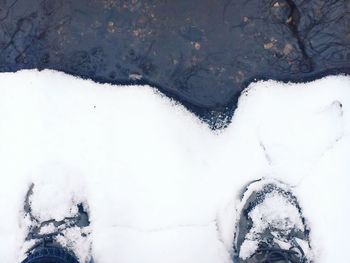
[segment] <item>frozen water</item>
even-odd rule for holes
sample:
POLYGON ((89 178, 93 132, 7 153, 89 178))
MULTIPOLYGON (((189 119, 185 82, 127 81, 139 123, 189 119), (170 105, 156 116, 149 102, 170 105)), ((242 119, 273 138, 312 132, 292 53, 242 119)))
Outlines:
POLYGON ((188 262, 215 263, 230 262, 238 196, 242 186, 251 180, 266 177, 276 178, 290 184, 299 201, 311 230, 312 243, 317 263, 347 262, 350 213, 349 197, 350 145, 349 133, 350 117, 350 78, 343 76, 328 77, 306 84, 284 84, 273 81, 252 83, 242 94, 231 125, 223 131, 213 131, 186 110, 147 86, 127 87, 97 84, 87 80, 80 80, 62 73, 45 70, 0 74, 0 171, 1 175, 0 202, 0 256, 3 262, 16 263, 21 259, 26 226, 21 219, 25 195, 32 181, 36 184, 36 196, 32 204, 34 213, 41 218, 61 218, 73 213, 72 203, 83 201, 88 203, 91 220, 91 234, 94 258, 100 263, 165 262, 184 263, 188 262))

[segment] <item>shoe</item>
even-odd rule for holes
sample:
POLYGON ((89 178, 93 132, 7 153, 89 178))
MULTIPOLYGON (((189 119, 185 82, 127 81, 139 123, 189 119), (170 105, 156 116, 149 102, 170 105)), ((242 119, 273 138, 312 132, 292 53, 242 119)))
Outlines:
POLYGON ((27 192, 24 204, 24 213, 22 225, 27 229, 27 233, 24 244, 24 252, 25 258, 21 263, 93 263, 93 258, 89 255, 80 256, 77 247, 81 246, 84 251, 82 252, 91 254, 91 243, 89 239, 90 231, 89 225, 90 223, 88 214, 83 203, 73 203, 71 211, 74 211, 72 216, 72 214, 60 220, 54 219, 42 219, 33 213, 32 204, 32 198, 35 193, 35 187, 33 183, 27 192))
POLYGON ((309 229, 306 225, 301 209, 296 197, 292 193, 289 186, 278 181, 274 180, 259 180, 251 183, 243 190, 241 197, 241 201, 238 207, 238 214, 239 216, 236 229, 234 247, 234 262, 239 263, 312 263, 312 254, 309 236, 309 229))

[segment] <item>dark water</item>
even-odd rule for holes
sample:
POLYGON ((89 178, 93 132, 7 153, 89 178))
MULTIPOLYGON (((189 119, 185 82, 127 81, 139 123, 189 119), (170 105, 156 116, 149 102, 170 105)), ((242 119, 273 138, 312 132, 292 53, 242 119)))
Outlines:
POLYGON ((0 71, 13 71, 32 68, 53 69, 101 82, 119 84, 146 83, 155 86, 162 92, 180 102, 214 128, 224 127, 229 121, 241 91, 254 79, 266 79, 271 78, 279 80, 306 81, 323 75, 342 72, 350 74, 350 0, 293 0, 268 1, 264 0, 5 0, 0 0, 0 71))

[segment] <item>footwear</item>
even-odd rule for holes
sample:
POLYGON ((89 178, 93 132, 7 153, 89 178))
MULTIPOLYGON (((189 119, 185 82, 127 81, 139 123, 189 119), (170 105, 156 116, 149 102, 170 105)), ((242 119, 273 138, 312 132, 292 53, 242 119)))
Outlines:
POLYGON ((27 231, 27 233, 24 244, 24 250, 25 258, 21 263, 92 263, 93 261, 90 255, 79 255, 83 253, 91 253, 91 243, 89 239, 90 232, 89 223, 90 225, 88 214, 83 203, 72 203, 72 214, 59 220, 54 218, 43 220, 33 212, 32 205, 32 198, 35 193, 35 187, 33 183, 27 192, 24 204, 24 215, 22 223, 27 231), (84 251, 79 254, 79 249, 84 251))
POLYGON ((235 236, 234 253, 234 262, 241 263, 311 263, 312 254, 309 237, 309 230, 305 223, 299 204, 295 196, 291 192, 288 186, 276 180, 259 180, 251 183, 244 189, 238 209, 239 218, 237 224, 235 236))
POLYGON ((78 263, 78 261, 75 256, 71 254, 66 250, 59 246, 54 246, 44 245, 36 248, 29 253, 28 256, 22 263, 78 263))

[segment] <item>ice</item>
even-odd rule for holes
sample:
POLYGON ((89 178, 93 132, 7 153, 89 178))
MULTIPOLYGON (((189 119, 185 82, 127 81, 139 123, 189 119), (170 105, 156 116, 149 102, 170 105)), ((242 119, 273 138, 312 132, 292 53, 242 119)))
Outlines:
MULTIPOLYGON (((99 263, 164 262, 184 263, 188 262, 215 263, 231 262, 232 246, 238 199, 242 187, 251 180, 262 178, 275 178, 290 184, 299 201, 311 230, 312 246, 318 263, 347 262, 350 213, 349 197, 350 145, 349 133, 350 117, 350 77, 334 76, 303 84, 285 84, 273 81, 263 81, 251 84, 242 94, 231 125, 223 131, 213 131, 180 105, 163 96, 148 86, 129 87, 98 84, 49 70, 0 73, 0 171, 1 175, 0 202, 0 257, 3 262, 16 263, 21 259, 26 226, 23 220, 23 201, 32 182, 36 185, 37 196, 32 202, 34 212, 41 218, 61 218, 73 212, 71 203, 87 202, 90 214, 93 257, 99 263)), ((82 255, 87 247, 82 247, 76 254, 82 255)))

